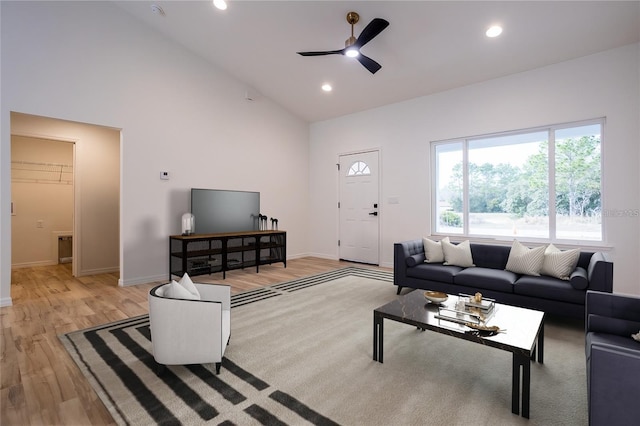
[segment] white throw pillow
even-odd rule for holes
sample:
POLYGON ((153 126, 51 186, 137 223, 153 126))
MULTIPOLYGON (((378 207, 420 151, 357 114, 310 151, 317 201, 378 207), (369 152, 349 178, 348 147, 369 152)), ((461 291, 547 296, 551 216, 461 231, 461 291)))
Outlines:
POLYGON ((444 255, 442 247, 441 241, 436 242, 427 238, 423 238, 423 243, 425 255, 425 263, 440 263, 444 262, 444 255))
POLYGON ((444 257, 444 265, 453 265, 463 267, 474 267, 469 240, 465 240, 465 241, 455 245, 450 242, 449 237, 446 237, 441 240, 444 257))
POLYGON ((199 300, 200 298, 190 292, 183 286, 174 280, 165 287, 164 297, 180 299, 199 300))
POLYGON ((179 282, 184 288, 192 294, 197 297, 198 300, 200 300, 201 296, 198 290, 191 279, 186 272, 185 272, 183 276, 179 282))
POLYGON ((540 272, 542 275, 546 275, 558 278, 564 280, 569 280, 571 273, 575 270, 580 254, 580 249, 574 249, 562 251, 552 244, 549 244, 545 251, 543 264, 540 272))
POLYGON ((506 267, 505 269, 512 272, 526 275, 539 276, 544 260, 545 246, 541 246, 536 248, 530 249, 522 244, 515 239, 510 251, 506 267))

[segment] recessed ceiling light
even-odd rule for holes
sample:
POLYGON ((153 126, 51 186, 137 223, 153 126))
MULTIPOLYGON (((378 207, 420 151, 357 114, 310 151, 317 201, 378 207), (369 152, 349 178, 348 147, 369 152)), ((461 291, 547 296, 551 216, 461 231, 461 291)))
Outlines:
POLYGON ((328 92, 332 91, 332 86, 328 83, 324 83, 322 86, 322 90, 326 92, 328 92))
POLYGON ((502 32, 503 30, 501 26, 497 25, 492 25, 486 32, 486 36, 492 38, 499 36, 502 32))
POLYGON ((214 6, 220 10, 226 10, 227 8, 227 2, 224 0, 213 0, 213 2, 214 6))

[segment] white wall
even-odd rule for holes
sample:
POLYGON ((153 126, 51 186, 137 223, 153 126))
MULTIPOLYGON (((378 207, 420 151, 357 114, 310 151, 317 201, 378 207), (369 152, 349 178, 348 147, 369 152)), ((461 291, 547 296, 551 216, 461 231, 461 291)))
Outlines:
MULTIPOLYGON (((377 147, 381 148, 381 264, 388 266, 393 265, 393 242, 430 235, 430 161, 429 142, 439 140, 602 117, 606 117, 603 151, 604 170, 603 187, 604 208, 611 210, 634 210, 640 208, 640 182, 638 163, 640 156, 640 46, 636 44, 621 48, 531 71, 461 88, 311 125, 310 165, 311 223, 315 224, 310 233, 311 251, 316 255, 335 258, 337 254, 336 242, 338 234, 336 215, 337 189, 335 164, 339 153, 377 147), (389 197, 397 197, 400 204, 388 204, 389 197)), ((607 240, 614 263, 614 292, 640 294, 640 218, 636 216, 603 218, 607 240)))
POLYGON ((168 235, 180 233, 180 216, 189 209, 189 188, 194 187, 261 191, 262 213, 279 218, 280 229, 288 231, 288 257, 302 256, 307 252, 308 196, 308 124, 265 98, 251 102, 244 99, 246 87, 238 81, 147 28, 108 2, 1 2, 1 95, 0 174, 1 180, 0 217, 0 304, 10 304, 10 218, 8 214, 10 199, 10 111, 102 125, 121 129, 121 285, 168 279, 168 235), (159 171, 170 171, 171 181, 160 181, 159 171))

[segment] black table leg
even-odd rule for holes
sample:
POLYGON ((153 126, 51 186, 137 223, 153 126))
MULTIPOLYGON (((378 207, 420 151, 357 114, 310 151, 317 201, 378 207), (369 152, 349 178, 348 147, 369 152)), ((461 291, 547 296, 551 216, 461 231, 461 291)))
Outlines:
POLYGON ((373 360, 378 362, 383 363, 383 316, 377 315, 374 311, 374 320, 373 324, 374 328, 373 343, 373 360))
POLYGON ((530 389, 530 373, 531 357, 513 353, 512 402, 512 413, 516 414, 520 414, 520 404, 522 408, 522 416, 529 419, 530 389), (522 368, 522 393, 520 393, 520 372, 522 368))
POLYGON ((541 324, 537 341, 537 359, 540 364, 543 364, 544 360, 544 354, 543 356, 544 350, 544 318, 541 324))

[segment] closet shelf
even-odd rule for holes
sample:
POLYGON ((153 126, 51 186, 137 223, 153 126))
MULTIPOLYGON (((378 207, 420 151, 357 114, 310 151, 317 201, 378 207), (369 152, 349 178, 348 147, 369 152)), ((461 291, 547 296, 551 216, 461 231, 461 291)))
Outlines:
POLYGON ((12 182, 35 183, 48 183, 65 184, 69 185, 73 183, 73 165, 68 164, 56 163, 33 162, 27 161, 11 161, 12 171, 12 182))

